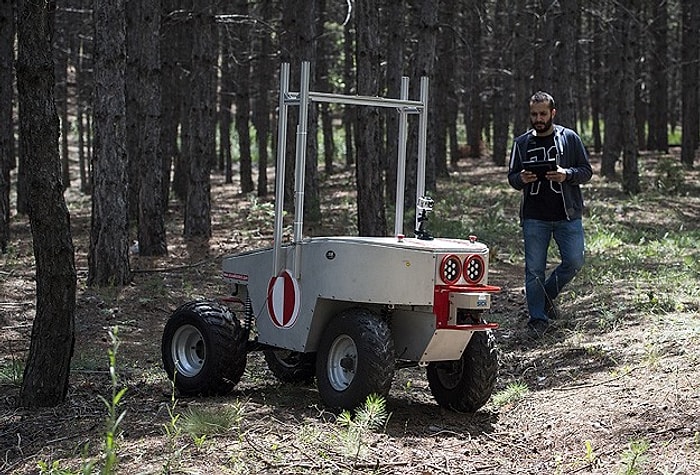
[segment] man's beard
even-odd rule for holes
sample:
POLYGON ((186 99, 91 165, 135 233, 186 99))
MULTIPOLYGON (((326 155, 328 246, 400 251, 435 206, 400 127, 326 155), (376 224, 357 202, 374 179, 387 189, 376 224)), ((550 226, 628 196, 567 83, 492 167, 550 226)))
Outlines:
POLYGON ((541 122, 532 122, 531 120, 531 125, 535 131, 539 132, 543 132, 549 130, 552 126, 553 122, 553 118, 550 118, 549 120, 543 123, 541 122))

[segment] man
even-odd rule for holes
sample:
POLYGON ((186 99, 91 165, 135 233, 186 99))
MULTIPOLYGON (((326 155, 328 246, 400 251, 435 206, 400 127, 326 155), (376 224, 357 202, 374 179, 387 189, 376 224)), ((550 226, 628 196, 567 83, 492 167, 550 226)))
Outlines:
POLYGON ((552 123, 556 113, 554 99, 548 93, 539 91, 529 99, 530 121, 533 128, 515 139, 512 149, 507 180, 514 189, 523 191, 520 212, 521 225, 523 230, 525 258, 525 290, 529 315, 528 328, 535 338, 540 337, 548 330, 550 319, 556 317, 554 300, 582 267, 584 262, 584 233, 582 223, 583 201, 580 185, 589 181, 593 174, 587 152, 579 136, 572 130, 552 123), (548 250, 552 237, 557 244, 561 261, 549 276, 545 276, 548 250))

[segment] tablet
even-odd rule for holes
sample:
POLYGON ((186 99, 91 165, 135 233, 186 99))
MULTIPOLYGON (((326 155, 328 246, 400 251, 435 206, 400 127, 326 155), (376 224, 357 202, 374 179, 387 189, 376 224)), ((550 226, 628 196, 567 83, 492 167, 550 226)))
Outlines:
POLYGON ((522 163, 523 167, 525 170, 533 172, 537 174, 538 178, 543 179, 545 175, 548 171, 553 171, 557 169, 556 160, 546 160, 544 161, 528 161, 522 163))

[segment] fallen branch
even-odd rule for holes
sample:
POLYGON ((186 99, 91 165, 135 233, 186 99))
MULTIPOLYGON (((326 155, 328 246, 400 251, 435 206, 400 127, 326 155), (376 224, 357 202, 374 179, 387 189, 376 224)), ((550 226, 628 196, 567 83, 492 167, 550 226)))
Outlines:
POLYGON ((577 385, 562 387, 557 387, 551 389, 557 391, 566 391, 587 388, 595 387, 605 385, 620 379, 628 375, 634 371, 638 369, 645 367, 643 366, 637 366, 630 369, 624 373, 612 378, 602 381, 593 383, 589 383, 577 385))

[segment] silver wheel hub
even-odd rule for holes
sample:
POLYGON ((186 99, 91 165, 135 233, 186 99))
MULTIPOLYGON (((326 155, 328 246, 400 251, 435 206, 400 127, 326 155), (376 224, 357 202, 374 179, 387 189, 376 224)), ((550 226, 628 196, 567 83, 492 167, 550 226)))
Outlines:
POLYGON ((194 325, 184 325, 178 328, 173 337, 171 348, 172 356, 177 372, 186 377, 194 377, 200 372, 204 364, 206 357, 206 352, 203 337, 200 331, 194 325))
POLYGON ((330 348, 328 356, 327 374, 329 382, 333 389, 337 391, 343 391, 350 385, 355 376, 357 365, 357 359, 358 355, 357 348, 353 339, 346 335, 341 335, 335 339, 330 348))

